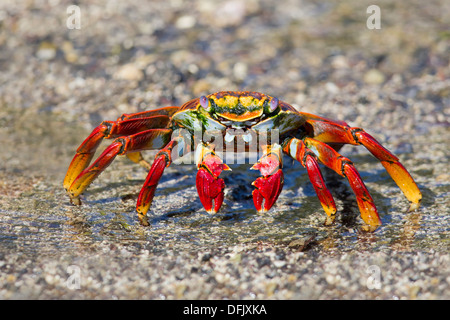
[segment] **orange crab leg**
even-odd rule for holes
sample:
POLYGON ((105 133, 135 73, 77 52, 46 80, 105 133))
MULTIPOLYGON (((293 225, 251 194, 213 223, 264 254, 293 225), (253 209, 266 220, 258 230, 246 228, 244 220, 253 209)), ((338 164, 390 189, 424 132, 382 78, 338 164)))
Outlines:
POLYGON ((398 158, 385 148, 374 138, 362 129, 348 126, 345 122, 341 121, 336 122, 310 114, 304 114, 307 118, 307 123, 311 125, 311 132, 315 139, 327 143, 362 145, 366 147, 381 163, 392 178, 402 191, 411 204, 410 210, 417 209, 422 198, 422 195, 414 180, 409 173, 400 162, 398 158))
MULTIPOLYGON (((122 121, 120 117, 118 121, 105 121, 95 128, 79 147, 70 165, 63 183, 65 189, 67 190, 80 173, 89 165, 98 147, 104 138, 109 139, 137 133, 150 129, 159 128, 165 128, 171 119, 166 115, 157 115, 152 117, 129 119, 129 117, 122 121)), ((131 154, 131 152, 128 156, 132 161, 146 165, 146 163, 139 153, 131 154)))
POLYGON ((307 148, 313 151, 318 157, 319 161, 342 176, 347 178, 352 189, 356 196, 357 203, 361 214, 361 217, 366 224, 362 229, 366 231, 375 231, 376 229, 381 223, 375 204, 371 196, 354 165, 348 158, 344 157, 328 145, 320 141, 310 138, 304 138, 304 142, 307 148))
POLYGON ((361 129, 357 128, 351 128, 352 135, 354 136, 356 142, 365 146, 375 157, 379 159, 386 170, 402 191, 408 200, 412 202, 410 210, 414 210, 418 208, 422 197, 421 193, 415 182, 409 173, 399 161, 399 159, 382 146, 370 135, 361 129))
POLYGON ((324 210, 328 216, 325 222, 325 225, 329 225, 334 222, 337 209, 333 198, 325 183, 317 161, 317 156, 309 149, 308 149, 303 141, 295 138, 292 138, 284 143, 283 151, 301 163, 307 170, 309 178, 314 188, 324 210))
POLYGON ((170 140, 170 136, 173 130, 167 129, 151 129, 136 134, 124 137, 118 138, 109 146, 104 151, 90 166, 82 171, 74 180, 67 189, 72 203, 76 204, 80 204, 79 196, 102 171, 108 167, 117 155, 124 155, 131 152, 153 149, 159 149, 165 146, 170 140))
POLYGON ((260 159, 251 169, 256 170, 260 170, 262 177, 257 178, 252 184, 257 188, 252 193, 255 207, 258 212, 261 213, 267 212, 273 205, 276 201, 283 188, 284 178, 282 170, 282 162, 281 147, 277 144, 272 146, 263 146, 263 155, 260 159))
POLYGON ((214 213, 218 212, 223 202, 225 184, 223 180, 219 178, 219 176, 223 170, 231 170, 228 165, 224 164, 221 159, 217 156, 212 148, 199 143, 196 152, 198 170, 196 180, 197 191, 201 202, 205 209, 209 213, 214 213))

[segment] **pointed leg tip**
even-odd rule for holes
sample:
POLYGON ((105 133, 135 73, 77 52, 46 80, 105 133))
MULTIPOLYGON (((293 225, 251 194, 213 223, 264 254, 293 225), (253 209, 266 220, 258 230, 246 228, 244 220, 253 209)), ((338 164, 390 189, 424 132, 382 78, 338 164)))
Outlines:
POLYGON ((71 195, 70 199, 70 203, 76 206, 80 206, 82 204, 81 201, 80 197, 76 196, 77 197, 72 197, 71 195))
POLYGON ((146 217, 139 217, 139 222, 142 226, 146 227, 150 226, 149 221, 148 223, 148 218, 146 217))
POLYGON ((363 225, 361 228, 362 231, 364 232, 371 233, 375 231, 376 231, 379 226, 380 225, 363 225))
POLYGON ((148 221, 147 210, 149 209, 142 208, 138 206, 136 209, 138 216, 139 223, 141 224, 141 225, 146 227, 150 225, 148 221))
POLYGON ((335 215, 331 215, 333 216, 327 216, 327 218, 325 220, 324 225, 326 226, 330 226, 334 224, 335 222, 335 215))
POLYGON ((407 211, 408 212, 412 212, 418 210, 420 206, 420 202, 416 203, 412 202, 411 204, 410 202, 410 205, 407 211))

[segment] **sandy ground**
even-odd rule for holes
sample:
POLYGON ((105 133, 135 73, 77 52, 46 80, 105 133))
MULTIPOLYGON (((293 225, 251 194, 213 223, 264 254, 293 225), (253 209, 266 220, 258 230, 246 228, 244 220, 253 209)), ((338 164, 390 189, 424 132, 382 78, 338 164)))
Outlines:
MULTIPOLYGON (((299 1, 132 1, 78 1, 81 28, 77 30, 70 1, 3 1, 0 5, 0 238, 0 299, 450 299, 449 171, 450 51, 449 1, 377 1, 381 14, 381 29, 368 29, 368 1, 317 2, 299 1), (264 216, 255 213, 250 195, 255 174, 245 164, 223 174, 227 188, 224 205, 219 215, 209 216, 202 207, 195 192, 195 166, 170 166, 162 178, 150 213, 150 228, 139 226, 135 212, 136 198, 147 172, 125 158, 119 158, 84 192, 82 207, 71 206, 61 182, 78 145, 101 120, 114 120, 123 114, 172 105, 179 105, 197 96, 223 90, 254 90, 276 96, 303 111, 345 121, 364 128, 398 156, 415 179, 424 196, 420 210, 407 214, 408 202, 380 164, 362 147, 345 147, 341 153, 353 160, 377 204, 383 224, 373 235, 360 232, 361 220, 349 183, 325 169, 325 177, 338 205, 338 219, 332 227, 323 227, 325 216, 303 167, 286 160, 284 189, 275 207, 264 216)), ((144 154, 150 161, 155 152, 144 154)))

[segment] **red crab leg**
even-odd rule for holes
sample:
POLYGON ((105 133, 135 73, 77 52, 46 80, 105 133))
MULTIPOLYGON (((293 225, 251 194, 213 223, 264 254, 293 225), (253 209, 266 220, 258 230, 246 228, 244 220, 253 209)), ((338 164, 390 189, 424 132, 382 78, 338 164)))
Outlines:
POLYGON ((223 180, 219 178, 219 176, 223 170, 231 170, 228 165, 224 164, 220 158, 215 154, 214 150, 209 147, 199 144, 196 151, 196 154, 198 170, 196 180, 197 191, 201 202, 208 213, 214 213, 218 212, 223 202, 225 184, 223 180))
MULTIPOLYGON (((132 119, 155 118, 155 116, 167 116, 169 120, 171 116, 181 108, 174 106, 168 106, 170 107, 165 107, 157 109, 140 112, 138 113, 124 114, 116 121, 118 122, 132 119)), ((128 153, 126 156, 132 161, 139 164, 144 167, 148 170, 150 170, 151 166, 143 157, 140 152, 135 152, 133 153, 128 153)), ((158 128, 162 128, 166 127, 167 123, 165 124, 159 123, 154 123, 154 125, 150 127, 147 127, 147 129, 158 128)))
POLYGON ((363 227, 363 230, 371 232, 377 230, 376 229, 381 223, 375 204, 371 196, 354 165, 348 158, 344 157, 328 145, 320 141, 310 138, 304 138, 304 142, 307 148, 313 151, 318 157, 319 161, 342 176, 347 178, 352 189, 355 194, 359 209, 363 220, 367 225, 363 227))
POLYGON ((273 205, 276 201, 283 188, 284 178, 282 170, 282 162, 281 147, 277 144, 272 146, 263 146, 263 155, 260 159, 251 169, 256 170, 260 170, 262 177, 257 178, 252 184, 256 187, 252 194, 255 207, 258 212, 261 213, 267 212, 273 205))
POLYGON ((333 198, 325 183, 317 161, 317 156, 309 149, 308 149, 303 141, 295 138, 292 138, 285 143, 283 150, 284 152, 301 163, 307 170, 309 178, 314 188, 324 210, 328 216, 325 222, 325 225, 329 225, 334 222, 337 209, 333 198))
POLYGON ((417 209, 422 198, 422 194, 413 179, 409 173, 400 162, 398 158, 380 144, 377 140, 360 128, 350 127, 343 121, 334 122, 330 120, 309 114, 303 114, 308 117, 307 121, 312 127, 314 139, 328 143, 341 143, 365 146, 381 163, 389 174, 399 187, 407 198, 411 203, 410 210, 417 209))
MULTIPOLYGON (((65 189, 68 190, 73 182, 77 177, 90 163, 98 147, 104 138, 109 139, 132 134, 155 128, 165 128, 170 120, 169 116, 163 115, 150 116, 152 117, 120 120, 122 119, 120 117, 118 121, 105 121, 95 128, 79 147, 69 167, 63 184, 65 189)), ((128 156, 132 161, 140 163, 146 167, 146 162, 139 153, 135 153, 128 156)))
POLYGON ((147 213, 150 207, 155 194, 156 189, 159 181, 163 173, 165 168, 169 166, 172 162, 172 150, 179 142, 180 136, 170 141, 163 149, 158 152, 146 178, 146 179, 138 197, 136 208, 138 215, 139 220, 142 225, 147 226, 149 225, 147 218, 147 213))
POLYGON ((80 204, 79 196, 100 173, 111 164, 117 155, 124 155, 130 152, 135 152, 143 150, 159 149, 165 146, 170 139, 172 130, 168 129, 152 129, 135 134, 115 139, 111 145, 107 147, 103 153, 87 168, 85 169, 76 177, 67 190, 71 199, 71 202, 75 204, 80 204))

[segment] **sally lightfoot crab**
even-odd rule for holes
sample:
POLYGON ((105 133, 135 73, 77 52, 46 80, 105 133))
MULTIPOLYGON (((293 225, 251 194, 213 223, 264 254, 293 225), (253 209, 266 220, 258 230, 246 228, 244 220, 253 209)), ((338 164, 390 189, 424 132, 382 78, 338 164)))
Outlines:
POLYGON ((125 155, 133 161, 146 167, 149 171, 137 201, 138 218, 141 224, 148 225, 147 216, 158 182, 164 171, 176 157, 180 159, 188 154, 194 154, 198 169, 196 185, 200 200, 208 213, 218 212, 223 202, 225 183, 219 176, 223 170, 231 170, 219 156, 233 154, 238 149, 246 153, 261 156, 251 168, 260 171, 261 176, 254 181, 253 201, 258 212, 266 212, 274 205, 283 187, 283 154, 298 160, 305 169, 327 216, 325 224, 329 225, 334 222, 337 209, 334 200, 324 181, 319 164, 323 164, 347 179, 355 195, 364 225, 363 230, 374 231, 381 223, 374 201, 351 160, 337 153, 344 144, 364 145, 381 163, 411 203, 410 210, 418 207, 422 196, 412 177, 396 157, 362 129, 353 127, 342 121, 335 121, 307 113, 299 112, 287 103, 265 94, 254 92, 224 91, 191 100, 180 107, 168 107, 131 114, 124 114, 115 121, 105 121, 95 128, 78 149, 69 167, 63 183, 73 204, 80 205, 80 195, 99 174, 119 155, 125 155), (94 162, 90 164, 96 150, 103 139, 115 139, 94 162), (141 155, 142 150, 159 150, 151 166, 141 155))

